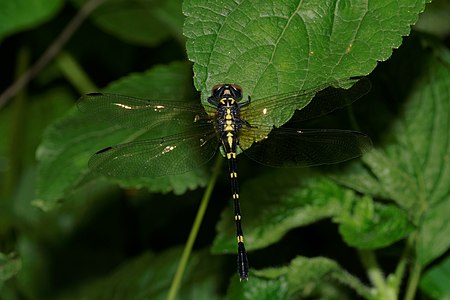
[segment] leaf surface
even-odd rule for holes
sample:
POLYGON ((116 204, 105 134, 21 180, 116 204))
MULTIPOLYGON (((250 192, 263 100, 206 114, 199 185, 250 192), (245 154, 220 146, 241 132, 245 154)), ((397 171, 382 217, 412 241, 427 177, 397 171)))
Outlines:
POLYGON ((450 259, 447 255, 447 258, 437 265, 433 267, 424 274, 421 280, 420 285, 421 289, 427 293, 427 294, 435 299, 446 299, 450 298, 450 287, 448 283, 450 282, 450 259))
POLYGON ((255 98, 316 87, 334 81, 360 75, 366 75, 372 71, 378 61, 386 60, 392 52, 392 48, 400 45, 403 36, 408 34, 419 13, 423 11, 426 1, 404 1, 400 2, 391 0, 346 2, 330 0, 324 1, 317 0, 299 1, 291 0, 281 1, 227 1, 188 0, 183 3, 183 11, 186 16, 184 32, 188 39, 187 50, 189 59, 194 62, 194 82, 197 89, 202 91, 204 101, 211 87, 218 83, 239 83, 247 93, 255 98))
POLYGON ((49 19, 53 15, 54 15, 64 2, 60 0, 2 0, 0 3, 0 42, 6 36, 35 26, 49 19))
MULTIPOLYGON (((166 299, 171 281, 176 269, 181 250, 177 249, 172 249, 156 255, 148 252, 126 262, 109 274, 89 281, 84 285, 76 289, 71 288, 68 292, 57 298, 66 300, 73 299, 114 299, 118 298, 125 299, 152 299, 159 300, 166 299)), ((188 265, 182 286, 180 287, 179 294, 184 299, 219 299, 217 292, 219 264, 211 261, 205 252, 200 252, 193 255, 188 265), (204 272, 197 272, 200 268, 204 272)))
POLYGON ((405 44, 386 66, 386 72, 383 90, 376 90, 371 96, 381 99, 389 93, 393 110, 388 112, 379 105, 373 112, 371 123, 378 127, 380 143, 362 158, 367 167, 354 168, 350 172, 331 175, 339 182, 374 197, 381 197, 395 201, 398 206, 407 212, 409 220, 417 227, 416 252, 421 265, 426 265, 446 251, 450 246, 450 223, 447 216, 450 212, 450 166, 447 162, 450 156, 450 52, 431 39, 420 36, 421 44, 414 40, 405 44), (375 121, 380 118, 386 121, 382 123, 375 121), (362 178, 361 182, 356 178, 362 178))
MULTIPOLYGON (((274 243, 281 239, 285 233, 294 228, 307 225, 322 219, 339 215, 348 209, 357 198, 352 191, 341 187, 326 178, 311 174, 300 169, 280 169, 256 178, 243 185, 240 194, 243 227, 244 225, 246 246, 249 250, 262 248, 274 243)), ((223 211, 220 221, 217 225, 218 234, 215 239, 212 248, 212 252, 234 252, 236 248, 234 222, 230 209, 223 211)))

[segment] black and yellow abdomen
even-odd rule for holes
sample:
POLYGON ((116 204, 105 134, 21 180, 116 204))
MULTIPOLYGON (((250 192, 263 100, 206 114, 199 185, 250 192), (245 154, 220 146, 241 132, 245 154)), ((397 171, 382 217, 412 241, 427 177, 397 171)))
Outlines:
POLYGON ((241 221, 242 220, 239 202, 239 190, 236 159, 237 155, 237 148, 239 141, 239 130, 242 126, 239 114, 241 106, 249 104, 249 100, 243 103, 238 103, 242 98, 242 93, 240 87, 236 85, 232 85, 224 84, 213 88, 212 95, 208 100, 209 102, 217 107, 217 114, 218 112, 216 127, 221 136, 221 143, 227 158, 231 185, 231 190, 234 207, 234 215, 236 226, 236 235, 238 247, 238 256, 237 260, 238 268, 238 272, 241 280, 248 280, 248 263, 247 256, 244 244, 244 239, 241 221))

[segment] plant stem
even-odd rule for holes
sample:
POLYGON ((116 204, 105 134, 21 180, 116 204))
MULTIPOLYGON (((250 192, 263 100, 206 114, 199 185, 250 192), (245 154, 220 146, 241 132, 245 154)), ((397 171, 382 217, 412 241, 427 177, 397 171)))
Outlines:
POLYGON ((34 78, 60 51, 62 48, 92 11, 105 0, 88 0, 71 21, 67 25, 60 34, 41 56, 31 68, 30 68, 19 78, 0 95, 0 108, 6 104, 8 100, 16 94, 28 84, 30 80, 34 78))
POLYGON ((385 286, 385 282, 384 277, 376 260, 376 258, 373 252, 374 251, 364 250, 359 250, 358 253, 362 262, 365 267, 367 271, 367 275, 372 284, 378 289, 386 287, 385 286))
POLYGON ((223 156, 217 155, 216 161, 215 161, 212 174, 204 194, 201 201, 198 211, 193 224, 187 241, 185 246, 181 257, 167 297, 167 300, 174 300, 176 296, 181 283, 182 277, 186 268, 188 261, 190 255, 202 221, 210 198, 218 176, 220 172, 223 160, 223 156))
MULTIPOLYGON (((1 183, 0 184, 0 199, 10 199, 14 189, 17 185, 19 180, 23 162, 24 152, 24 136, 27 118, 26 117, 27 110, 26 101, 26 90, 23 90, 17 94, 11 106, 12 110, 11 117, 9 124, 9 134, 6 136, 9 137, 6 145, 8 145, 8 150, 7 154, 9 162, 9 166, 1 183)), ((30 56, 30 52, 28 47, 21 47, 18 52, 18 56, 15 73, 16 78, 19 78, 26 70, 29 64, 30 56)), ((3 200, 1 204, 6 204, 3 200)))
POLYGON ((66 52, 62 52, 56 57, 56 62, 60 69, 64 75, 77 90, 81 94, 85 94, 89 92, 93 92, 98 90, 98 89, 81 67, 78 63, 71 55, 66 52))
POLYGON ((400 286, 405 273, 406 266, 407 264, 408 258, 411 252, 409 243, 407 243, 403 252, 400 258, 400 260, 395 270, 395 288, 397 292, 397 295, 400 288, 400 286))
POLYGON ((345 271, 341 273, 340 273, 336 276, 334 276, 335 280, 347 285, 353 289, 361 296, 366 299, 370 299, 374 298, 372 297, 370 289, 366 286, 356 277, 349 273, 345 271))
POLYGON ((367 275, 370 281, 376 290, 376 295, 378 299, 393 300, 397 299, 397 290, 393 288, 386 284, 386 281, 382 271, 377 262, 376 257, 373 251, 365 250, 359 250, 358 252, 361 260, 366 269, 367 275))
POLYGON ((409 276, 408 281, 406 292, 404 299, 407 300, 413 300, 415 296, 422 269, 420 263, 419 263, 416 258, 412 267, 411 266, 411 271, 409 276))

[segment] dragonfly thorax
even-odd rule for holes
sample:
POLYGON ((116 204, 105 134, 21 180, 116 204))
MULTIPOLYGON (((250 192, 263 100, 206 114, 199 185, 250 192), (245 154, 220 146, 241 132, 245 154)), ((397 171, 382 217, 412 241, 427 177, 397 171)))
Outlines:
POLYGON ((212 91, 212 95, 208 98, 208 102, 216 107, 217 111, 216 128, 221 135, 225 135, 230 132, 236 134, 240 127, 240 121, 239 117, 240 111, 240 104, 237 102, 242 99, 242 90, 239 86, 232 84, 220 84, 213 87, 212 91))

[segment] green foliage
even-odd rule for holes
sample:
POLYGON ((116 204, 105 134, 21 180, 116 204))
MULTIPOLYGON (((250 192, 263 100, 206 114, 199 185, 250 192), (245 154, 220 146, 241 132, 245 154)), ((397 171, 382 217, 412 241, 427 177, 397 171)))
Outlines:
MULTIPOLYGON (((450 149, 446 141, 450 138, 449 133, 449 82, 450 78, 448 52, 435 44, 431 45, 434 54, 430 55, 427 51, 418 49, 418 45, 410 44, 400 51, 396 64, 389 65, 386 72, 388 88, 396 99, 405 99, 399 108, 399 114, 391 120, 388 129, 381 134, 382 147, 376 149, 364 157, 364 161, 370 169, 357 169, 358 174, 364 173, 363 177, 372 177, 371 181, 380 185, 375 190, 381 190, 384 196, 394 201, 407 212, 412 222, 419 227, 416 251, 421 264, 425 265, 448 249, 450 241, 447 237, 450 232, 449 222, 443 216, 449 205, 448 197, 450 187, 447 183, 450 179, 450 167, 446 162, 450 149), (399 73, 404 75, 400 86, 389 84, 389 78, 397 77, 399 73), (408 78, 406 74, 413 75, 408 78), (416 63, 411 65, 411 60, 416 63)), ((374 196, 378 195, 355 181, 350 186, 364 193, 374 196)))
POLYGON ((40 24, 49 19, 57 12, 63 2, 62 0, 9 0, 5 0, 0 2, 0 41, 4 39, 8 35, 21 31, 25 29, 29 29, 40 24))
MULTIPOLYGON (((177 264, 180 253, 180 249, 170 249, 163 254, 157 255, 150 253, 143 253, 138 257, 129 261, 107 276, 87 284, 74 293, 72 291, 57 297, 57 299, 100 299, 152 299, 159 300, 166 299, 168 288, 177 264)), ((183 295, 183 299, 220 299, 215 297, 213 292, 217 288, 219 276, 219 264, 205 260, 209 255, 204 251, 193 256, 187 271, 187 277, 190 277, 185 286, 179 293, 183 295), (195 272, 199 269, 216 272, 217 275, 213 276, 208 272, 195 272)))
POLYGON ((16 258, 15 258, 13 254, 7 255, 0 253, 0 282, 4 282, 16 275, 20 270, 21 268, 21 263, 20 259, 16 258))
MULTIPOLYGON (((109 0, 95 10, 64 49, 64 53, 35 75, 34 81, 0 111, 0 299, 165 299, 175 290, 171 284, 181 256, 181 246, 185 243, 200 199, 208 183, 215 191, 178 291, 178 299, 354 299, 357 295, 365 299, 414 299, 415 295, 437 299, 449 297, 448 284, 450 236, 450 164, 450 50, 435 36, 448 39, 447 3, 438 3, 428 12, 424 0, 391 1, 300 1, 109 0), (93 111, 79 112, 75 100, 85 91, 100 85, 99 91, 164 101, 187 101, 206 104, 211 88, 218 83, 237 83, 254 99, 289 92, 337 86, 348 88, 352 76, 369 76, 374 89, 346 111, 302 124, 307 128, 357 128, 373 137, 374 149, 361 158, 335 166, 311 169, 273 169, 260 166, 239 155, 238 162, 243 229, 250 262, 249 282, 240 282, 234 271, 236 245, 228 179, 224 167, 216 185, 211 184, 218 173, 205 164, 187 173, 156 177, 138 177, 103 180, 86 165, 94 152, 111 145, 183 132, 177 121, 161 124, 150 116, 135 117, 128 127, 93 111), (425 14, 418 26, 429 34, 409 33, 423 10, 425 14)), ((34 62, 85 1, 75 1, 52 20, 61 4, 57 1, 6 1, 0 3, 0 55, 4 89, 16 78, 28 65, 26 52, 34 62)), ((296 105, 278 104, 267 123, 281 126, 313 96, 309 94, 296 105)), ((187 158, 196 153, 182 153, 187 158)))
MULTIPOLYGON (((351 275, 342 270, 338 264, 334 261, 323 257, 308 258, 299 256, 293 259, 288 266, 277 268, 272 268, 255 271, 255 279, 244 284, 236 280, 231 283, 227 295, 228 299, 292 299, 305 298, 313 296, 332 297, 327 287, 327 281, 336 280, 351 285, 354 279, 351 275)), ((361 295, 368 296, 368 290, 360 290, 361 295)), ((345 295, 340 294, 338 298, 345 298, 345 295)))
MULTIPOLYGON (((310 176, 301 169, 280 169, 257 177, 243 185, 241 194, 242 202, 241 206, 245 217, 244 223, 246 228, 252 228, 246 232, 246 241, 249 249, 257 249, 266 247, 278 241, 291 229, 310 224, 326 218, 337 216, 344 212, 353 202, 357 201, 357 197, 352 191, 342 188, 326 178, 315 175, 310 176), (245 199, 256 199, 251 201, 245 199)), ((217 224, 218 234, 214 242, 212 250, 218 253, 226 252, 234 253, 236 246, 233 238, 234 234, 233 220, 227 211, 223 211, 221 221, 217 224)))
POLYGON ((364 197, 355 203, 352 211, 347 211, 342 215, 337 217, 337 220, 340 225, 339 229, 340 233, 347 244, 360 249, 375 249, 385 247, 405 237, 414 230, 414 226, 409 221, 407 213, 394 205, 385 205, 374 202, 370 197, 364 197))
POLYGON ((428 294, 436 299, 445 299, 450 297, 450 288, 448 283, 450 279, 450 258, 448 257, 439 264, 435 266, 425 273, 421 282, 421 288, 427 292, 428 294))
MULTIPOLYGON (((108 0, 105 4, 99 7, 91 16, 92 20, 103 30, 127 42, 141 45, 152 46, 156 46, 171 37, 176 38, 180 43, 184 44, 185 40, 182 34, 183 16, 181 9, 181 1, 177 0, 155 0, 151 1, 145 0, 108 0)), ((76 0, 77 4, 83 3, 86 1, 76 0)))
POLYGON ((370 73, 378 62, 388 59, 393 47, 400 46, 402 35, 408 34, 410 27, 424 7, 424 1, 406 1, 401 4, 393 1, 385 1, 352 3, 329 1, 284 1, 282 5, 275 1, 223 1, 189 0, 184 2, 183 11, 187 18, 185 24, 184 33, 188 37, 187 48, 189 59, 194 62, 195 86, 203 92, 203 100, 209 93, 209 88, 219 82, 237 82, 253 97, 277 94, 298 89, 306 89, 335 80, 370 73))

